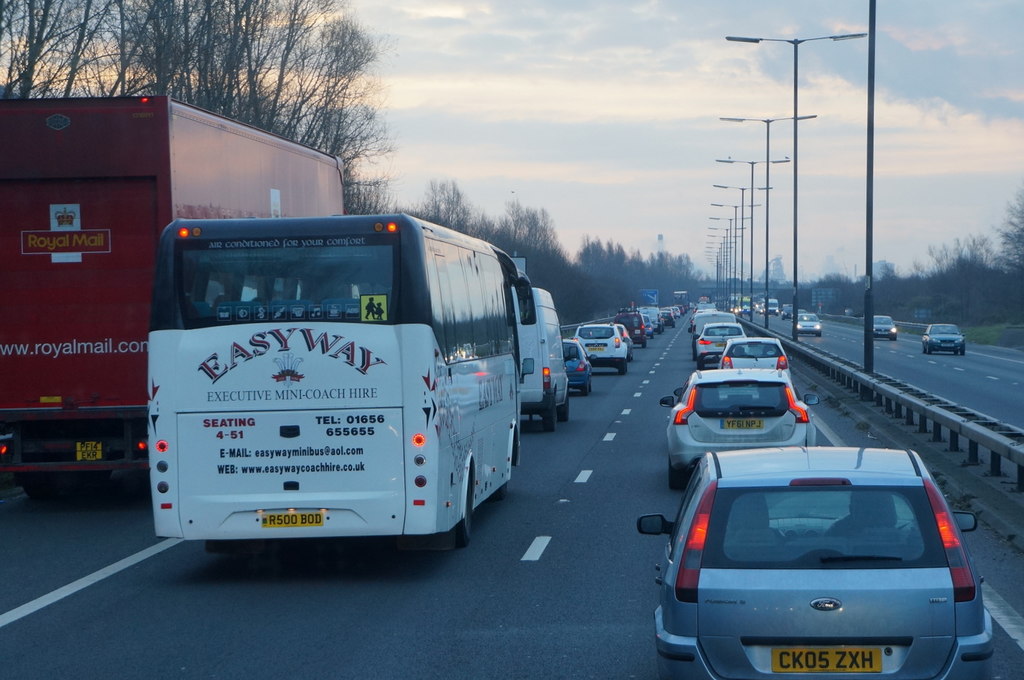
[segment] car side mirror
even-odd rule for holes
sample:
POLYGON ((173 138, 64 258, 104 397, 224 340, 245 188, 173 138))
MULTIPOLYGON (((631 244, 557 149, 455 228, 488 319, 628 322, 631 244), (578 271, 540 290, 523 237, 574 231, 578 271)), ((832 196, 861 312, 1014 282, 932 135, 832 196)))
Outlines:
POLYGON ((820 403, 820 399, 817 394, 811 393, 806 393, 803 397, 804 404, 810 405, 816 405, 820 403))
POLYGON ((965 511, 954 511, 955 520, 959 529, 964 532, 974 531, 977 527, 977 518, 974 513, 965 511))
POLYGON ((521 383, 523 379, 527 375, 533 374, 535 371, 535 359, 531 357, 532 358, 525 358, 522 360, 521 383))
POLYGON ((665 396, 658 401, 661 406, 672 408, 676 405, 676 397, 672 396, 665 396))
POLYGON ((669 534, 673 532, 674 528, 674 522, 667 520, 662 514, 650 514, 639 517, 636 524, 639 533, 647 535, 654 535, 669 534))

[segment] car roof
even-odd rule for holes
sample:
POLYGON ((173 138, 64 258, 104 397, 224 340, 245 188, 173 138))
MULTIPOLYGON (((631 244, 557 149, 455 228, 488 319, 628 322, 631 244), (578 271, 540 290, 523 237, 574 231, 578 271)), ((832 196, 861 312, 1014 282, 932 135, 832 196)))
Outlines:
POLYGON ((616 325, 620 325, 622 324, 604 323, 590 323, 588 324, 582 324, 578 326, 578 329, 584 328, 599 327, 612 327, 616 325))
POLYGON ((712 323, 708 323, 703 326, 703 331, 713 328, 723 328, 721 327, 737 328, 742 331, 743 329, 742 325, 738 323, 732 322, 714 322, 712 323))
POLYGON ((793 479, 830 478, 843 478, 855 485, 903 485, 920 486, 923 478, 931 478, 918 454, 908 449, 897 449, 818 446, 814 447, 781 447, 714 452, 706 454, 713 457, 713 468, 721 486, 779 485, 787 487, 793 479))
POLYGON ((791 376, 785 371, 772 368, 735 368, 733 369, 714 369, 694 371, 691 375, 689 381, 690 385, 703 384, 711 384, 732 381, 754 381, 776 383, 781 381, 792 385, 791 376))
POLYGON ((740 337, 731 337, 726 341, 727 345, 738 344, 752 344, 756 343, 771 344, 781 347, 782 345, 780 339, 758 336, 744 336, 740 337))

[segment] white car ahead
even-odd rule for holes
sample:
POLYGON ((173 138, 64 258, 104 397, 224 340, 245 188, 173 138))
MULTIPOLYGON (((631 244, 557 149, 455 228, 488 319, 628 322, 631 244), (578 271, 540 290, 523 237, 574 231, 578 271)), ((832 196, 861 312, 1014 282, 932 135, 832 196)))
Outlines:
POLYGON ((661 405, 672 409, 667 423, 668 464, 669 487, 674 489, 685 488, 694 464, 704 452, 775 446, 815 446, 817 432, 809 406, 819 403, 817 395, 809 393, 799 400, 788 371, 761 369, 724 369, 711 371, 697 371, 691 374, 684 386, 659 401, 661 405))

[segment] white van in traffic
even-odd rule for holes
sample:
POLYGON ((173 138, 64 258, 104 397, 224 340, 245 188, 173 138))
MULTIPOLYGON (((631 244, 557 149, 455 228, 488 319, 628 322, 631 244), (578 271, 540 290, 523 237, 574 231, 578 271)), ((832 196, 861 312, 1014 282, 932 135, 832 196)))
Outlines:
POLYGON ((522 414, 531 416, 536 413, 542 417, 544 431, 554 431, 556 419, 562 422, 569 420, 569 400, 568 379, 564 363, 559 320, 551 295, 547 290, 533 287, 532 310, 523 310, 517 327, 520 352, 522 359, 520 393, 522 414))

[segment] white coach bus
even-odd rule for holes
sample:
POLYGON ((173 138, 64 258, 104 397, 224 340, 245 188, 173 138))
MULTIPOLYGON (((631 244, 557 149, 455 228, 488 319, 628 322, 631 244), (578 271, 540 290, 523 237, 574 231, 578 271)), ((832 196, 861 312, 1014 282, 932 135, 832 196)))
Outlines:
POLYGON ((160 240, 149 339, 149 426, 153 512, 158 536, 206 540, 211 551, 239 546, 231 541, 305 537, 396 536, 403 547, 462 547, 469 542, 473 509, 486 498, 504 498, 519 444, 518 354, 515 330, 520 299, 530 299, 530 284, 506 254, 482 241, 405 215, 269 219, 179 220, 168 226, 160 240))

